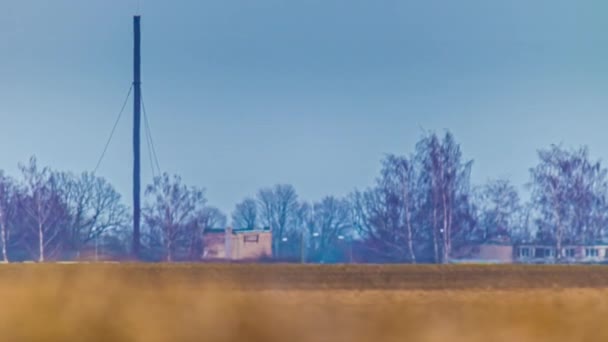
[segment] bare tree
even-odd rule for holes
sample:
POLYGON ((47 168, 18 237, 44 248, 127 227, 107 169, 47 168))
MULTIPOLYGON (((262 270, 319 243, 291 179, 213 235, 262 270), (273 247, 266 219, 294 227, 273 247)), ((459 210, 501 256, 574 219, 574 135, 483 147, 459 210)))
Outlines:
POLYGON ((244 228, 251 229, 255 228, 258 223, 258 205, 253 198, 246 198, 241 202, 237 204, 234 211, 232 215, 232 220, 234 228, 244 228))
POLYGON ((556 257, 559 261, 562 257, 562 246, 564 242, 577 243, 588 243, 601 237, 605 226, 608 221, 607 213, 608 209, 607 202, 608 186, 606 178, 607 172, 601 165, 599 161, 591 161, 586 147, 575 150, 566 150, 553 144, 549 149, 538 151, 539 161, 538 165, 531 170, 531 181, 529 185, 532 190, 532 202, 538 214, 536 221, 539 229, 537 235, 538 239, 545 241, 551 241, 555 244, 557 253, 556 257))
POLYGON ((52 252, 57 252, 61 246, 61 239, 63 232, 63 225, 68 215, 66 205, 62 201, 62 197, 60 191, 57 186, 57 181, 50 169, 46 167, 41 169, 38 168, 36 160, 33 156, 27 165, 21 164, 19 166, 24 182, 24 188, 19 200, 20 206, 26 216, 25 224, 36 236, 38 248, 38 262, 44 262, 47 254, 49 252, 48 247, 52 247, 52 252))
POLYGON ((512 237, 516 231, 522 224, 520 221, 522 217, 522 208, 517 190, 508 180, 502 179, 493 180, 478 189, 476 200, 479 212, 480 240, 485 241, 500 237, 512 237))
POLYGON ((201 218, 204 214, 206 200, 203 189, 183 185, 179 176, 171 177, 165 173, 163 175, 154 179, 154 183, 146 188, 147 200, 143 215, 146 223, 154 233, 158 233, 165 253, 165 260, 169 262, 174 261, 176 250, 192 245, 187 242, 192 238, 190 232, 200 225, 201 218))
POLYGON ((9 262, 8 253, 9 240, 11 239, 12 225, 14 221, 14 217, 17 211, 17 200, 18 196, 17 191, 17 186, 12 178, 5 175, 3 171, 0 171, 0 238, 2 253, 2 260, 5 264, 9 262))
POLYGON ((534 204, 530 202, 526 202, 522 204, 518 215, 515 219, 518 223, 512 228, 511 235, 512 241, 517 242, 530 242, 534 240, 533 235, 534 230, 535 232, 534 223, 534 219, 533 215, 535 210, 534 204))
POLYGON ((271 188, 266 188, 259 191, 257 197, 258 202, 260 209, 262 223, 272 229, 273 235, 273 254, 280 257, 280 246, 284 238, 288 238, 286 235, 295 229, 299 220, 299 207, 298 198, 295 189, 290 185, 279 184, 271 188))
POLYGON ((184 238, 185 243, 188 244, 188 256, 189 260, 199 260, 203 254, 204 250, 204 244, 203 237, 205 230, 213 228, 226 228, 227 217, 217 208, 213 207, 204 207, 191 222, 186 228, 184 238))
POLYGON ((83 173, 79 176, 64 172, 54 174, 62 191, 63 199, 69 210, 69 220, 66 226, 68 233, 69 244, 79 257, 82 248, 94 241, 96 242, 106 232, 121 229, 127 226, 129 218, 126 206, 121 203, 121 196, 106 180, 89 173, 83 173))
POLYGON ((380 186, 377 186, 362 192, 357 191, 353 195, 354 213, 353 218, 353 222, 365 242, 366 249, 381 260, 390 261, 407 261, 407 245, 402 238, 404 237, 401 224, 402 210, 403 208, 399 202, 397 196, 391 191, 380 186))
POLYGON ((339 236, 352 233, 352 212, 350 202, 345 199, 339 199, 332 196, 329 196, 322 199, 320 202, 314 203, 311 214, 312 221, 309 225, 312 248, 318 259, 324 260, 335 246, 339 236))
POLYGON ((448 263, 454 243, 463 244, 469 240, 476 224, 476 218, 471 200, 471 194, 469 181, 472 161, 463 161, 461 150, 451 133, 447 132, 441 140, 436 134, 425 135, 416 145, 416 153, 411 157, 390 155, 383 160, 381 173, 374 187, 362 192, 357 192, 353 195, 354 213, 354 221, 368 249, 377 255, 389 260, 417 262, 420 256, 425 260, 432 260, 437 263, 448 263))
POLYGON ((381 173, 374 187, 362 193, 356 193, 354 197, 355 221, 361 233, 374 253, 378 254, 392 261, 403 261, 416 262, 414 243, 415 243, 415 217, 419 193, 413 164, 408 158, 390 155, 383 160, 381 173))
POLYGON ((200 218, 201 225, 204 229, 213 228, 227 228, 227 218, 225 214, 221 212, 218 208, 210 206, 206 206, 202 211, 200 218))

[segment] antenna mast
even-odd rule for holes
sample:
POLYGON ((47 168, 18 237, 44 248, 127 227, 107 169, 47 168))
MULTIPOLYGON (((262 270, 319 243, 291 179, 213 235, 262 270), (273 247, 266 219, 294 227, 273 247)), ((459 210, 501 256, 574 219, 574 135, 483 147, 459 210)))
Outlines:
POLYGON ((134 91, 134 110, 133 143, 133 155, 134 159, 133 168, 133 240, 132 251, 133 255, 136 260, 140 260, 140 219, 141 215, 140 198, 141 193, 140 184, 141 179, 140 166, 140 136, 141 114, 141 44, 140 15, 134 15, 134 79, 133 83, 134 91))

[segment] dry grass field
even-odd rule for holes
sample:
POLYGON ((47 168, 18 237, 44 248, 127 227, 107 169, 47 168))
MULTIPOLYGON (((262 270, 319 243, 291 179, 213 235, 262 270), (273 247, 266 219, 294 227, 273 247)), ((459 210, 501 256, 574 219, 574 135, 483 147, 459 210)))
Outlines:
POLYGON ((14 265, 0 266, 0 341, 133 341, 137 342, 186 341, 451 341, 457 342, 518 341, 608 341, 608 267, 553 266, 318 266, 280 265, 229 265, 45 264, 14 265))

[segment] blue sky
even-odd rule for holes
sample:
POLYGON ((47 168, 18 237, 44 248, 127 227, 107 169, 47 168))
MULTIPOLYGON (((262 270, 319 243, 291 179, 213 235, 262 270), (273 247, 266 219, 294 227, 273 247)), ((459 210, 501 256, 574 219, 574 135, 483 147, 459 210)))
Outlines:
MULTIPOLYGON (((466 157, 474 159, 473 179, 477 184, 496 177, 509 177, 517 186, 525 183, 536 160, 536 149, 560 142, 567 146, 589 145, 594 158, 608 158, 608 26, 606 1, 520 0, 501 1, 483 0, 440 1, 436 0, 316 0, 296 1, 274 0, 194 0, 166 1, 140 0, 143 30, 143 91, 162 170, 181 175, 187 183, 206 187, 210 202, 228 213, 236 202, 264 187, 277 183, 293 183, 303 199, 314 200, 328 194, 343 195, 372 183, 384 153, 410 153, 423 130, 452 130, 461 144, 466 157)), ((0 167, 15 175, 17 163, 35 154, 41 162, 57 169, 90 170, 94 167, 132 79, 132 20, 137 0, 0 0, 0 167)), ((98 174, 109 178, 130 202, 131 116, 126 112, 98 174)), ((144 180, 152 178, 147 158, 143 160, 144 180)))

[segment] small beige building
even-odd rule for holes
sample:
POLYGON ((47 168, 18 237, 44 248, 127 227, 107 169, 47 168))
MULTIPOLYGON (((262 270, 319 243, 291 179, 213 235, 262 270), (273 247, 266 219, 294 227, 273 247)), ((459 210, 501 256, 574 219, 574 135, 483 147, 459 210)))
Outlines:
POLYGON ((203 238, 203 260, 257 260, 272 257, 272 234, 270 228, 256 229, 233 229, 229 227, 225 229, 210 229, 205 232, 203 238))
POLYGON ((510 244, 494 242, 487 242, 489 243, 473 244, 460 248, 456 253, 454 260, 456 262, 471 262, 494 263, 502 263, 506 264, 514 262, 514 247, 510 244))

